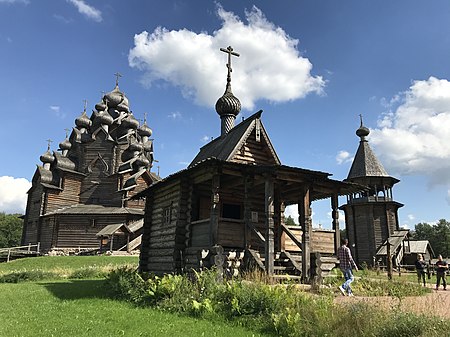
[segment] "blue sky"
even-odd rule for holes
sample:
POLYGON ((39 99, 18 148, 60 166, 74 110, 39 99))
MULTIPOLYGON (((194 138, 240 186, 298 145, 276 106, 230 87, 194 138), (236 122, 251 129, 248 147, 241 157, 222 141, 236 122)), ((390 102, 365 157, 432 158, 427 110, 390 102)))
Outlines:
MULTIPOLYGON (((119 85, 129 98, 131 111, 140 119, 148 112, 148 124, 153 130, 156 163, 154 169, 164 176, 185 168, 206 141, 220 135, 220 121, 213 104, 224 92, 226 77, 226 55, 218 49, 230 45, 242 56, 233 60, 232 90, 244 105, 238 120, 260 109, 264 110, 262 120, 283 164, 333 173, 334 180, 346 178, 359 141, 354 131, 359 127, 359 114, 363 115, 365 125, 370 128, 369 142, 390 175, 402 180, 394 189, 394 199, 406 205, 399 210, 400 223, 411 228, 418 222, 432 222, 442 218, 449 219, 450 183, 450 2, 442 0, 429 2, 412 0, 348 1, 206 1, 0 0, 0 92, 2 121, 0 125, 0 212, 23 211, 28 188, 40 156, 47 148, 47 139, 53 139, 52 150, 66 137, 64 129, 74 127, 74 120, 83 111, 83 99, 88 100, 89 113, 105 91, 113 90, 117 70, 122 74, 119 85)), ((313 204, 314 223, 329 227, 329 201, 313 204)))

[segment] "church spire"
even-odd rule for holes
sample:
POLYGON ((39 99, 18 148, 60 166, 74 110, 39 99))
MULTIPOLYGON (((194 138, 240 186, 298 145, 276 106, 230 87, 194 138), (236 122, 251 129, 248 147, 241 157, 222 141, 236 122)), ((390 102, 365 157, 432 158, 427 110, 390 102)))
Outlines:
POLYGON ((237 57, 241 56, 238 53, 234 52, 232 47, 230 46, 226 48, 220 48, 221 51, 228 54, 228 62, 226 65, 228 70, 227 73, 227 82, 225 92, 218 100, 216 103, 215 108, 221 119, 221 136, 226 135, 234 126, 235 118, 239 113, 241 108, 241 104, 238 98, 233 95, 231 88, 231 74, 232 70, 231 63, 231 57, 232 55, 237 57))

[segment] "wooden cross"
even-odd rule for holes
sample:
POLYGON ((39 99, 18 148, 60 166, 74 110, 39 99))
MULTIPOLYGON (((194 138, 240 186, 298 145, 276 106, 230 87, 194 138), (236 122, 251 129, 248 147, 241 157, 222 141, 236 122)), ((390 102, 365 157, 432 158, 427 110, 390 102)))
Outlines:
POLYGON ((363 126, 363 118, 362 120, 363 115, 361 114, 359 114, 360 119, 361 127, 363 126))
POLYGON ((66 132, 66 138, 68 138, 68 134, 70 130, 71 129, 66 128, 64 129, 66 132))
POLYGON ((47 140, 48 144, 48 149, 47 149, 49 152, 51 144, 53 141, 50 139, 47 140))
POLYGON ((122 76, 119 72, 117 72, 114 74, 116 77, 116 86, 118 86, 119 77, 123 77, 122 76))
POLYGON ((238 57, 241 55, 233 51, 233 48, 230 46, 229 45, 226 49, 224 48, 220 48, 220 51, 224 52, 228 54, 228 62, 226 66, 227 66, 228 70, 228 76, 230 79, 232 70, 231 63, 231 55, 238 57))
POLYGON ((87 105, 87 101, 88 103, 87 99, 85 99, 83 100, 84 104, 84 111, 86 111, 87 105))
POLYGON ((148 113, 146 112, 144 112, 144 124, 146 124, 147 116, 148 113))

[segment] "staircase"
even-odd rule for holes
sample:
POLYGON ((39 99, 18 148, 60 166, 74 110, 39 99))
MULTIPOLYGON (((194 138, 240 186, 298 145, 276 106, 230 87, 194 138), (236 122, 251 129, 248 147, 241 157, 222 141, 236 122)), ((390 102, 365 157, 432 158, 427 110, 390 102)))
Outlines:
MULTIPOLYGON (((280 252, 276 252, 274 258, 274 273, 273 278, 281 280, 284 279, 294 279, 299 280, 301 279, 302 259, 301 253, 291 253, 282 251, 280 252)), ((264 254, 254 250, 249 250, 250 256, 255 260, 254 266, 256 266, 260 269, 265 270, 265 259, 264 254)))

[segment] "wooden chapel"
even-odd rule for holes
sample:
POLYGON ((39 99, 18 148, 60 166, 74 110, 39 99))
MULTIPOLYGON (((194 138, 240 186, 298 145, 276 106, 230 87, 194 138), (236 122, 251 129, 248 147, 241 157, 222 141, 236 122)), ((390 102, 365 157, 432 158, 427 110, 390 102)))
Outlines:
POLYGON ((240 100, 233 95, 231 88, 231 56, 239 56, 232 48, 220 49, 228 54, 228 72, 225 93, 218 100, 215 107, 221 119, 221 135, 204 146, 187 168, 154 183, 134 198, 146 198, 144 225, 140 259, 140 271, 158 274, 184 272, 213 265, 236 276, 244 267, 257 266, 270 275, 290 273, 307 281, 310 274, 310 253, 321 251, 333 256, 339 244, 338 196, 351 194, 362 189, 360 185, 330 179, 327 173, 282 165, 261 120, 262 110, 235 126, 235 119, 241 108, 240 100), (313 231, 311 217, 311 202, 324 198, 329 199, 332 212, 332 231, 313 231), (298 203, 299 225, 297 229, 290 228, 284 224, 284 207, 298 203))

